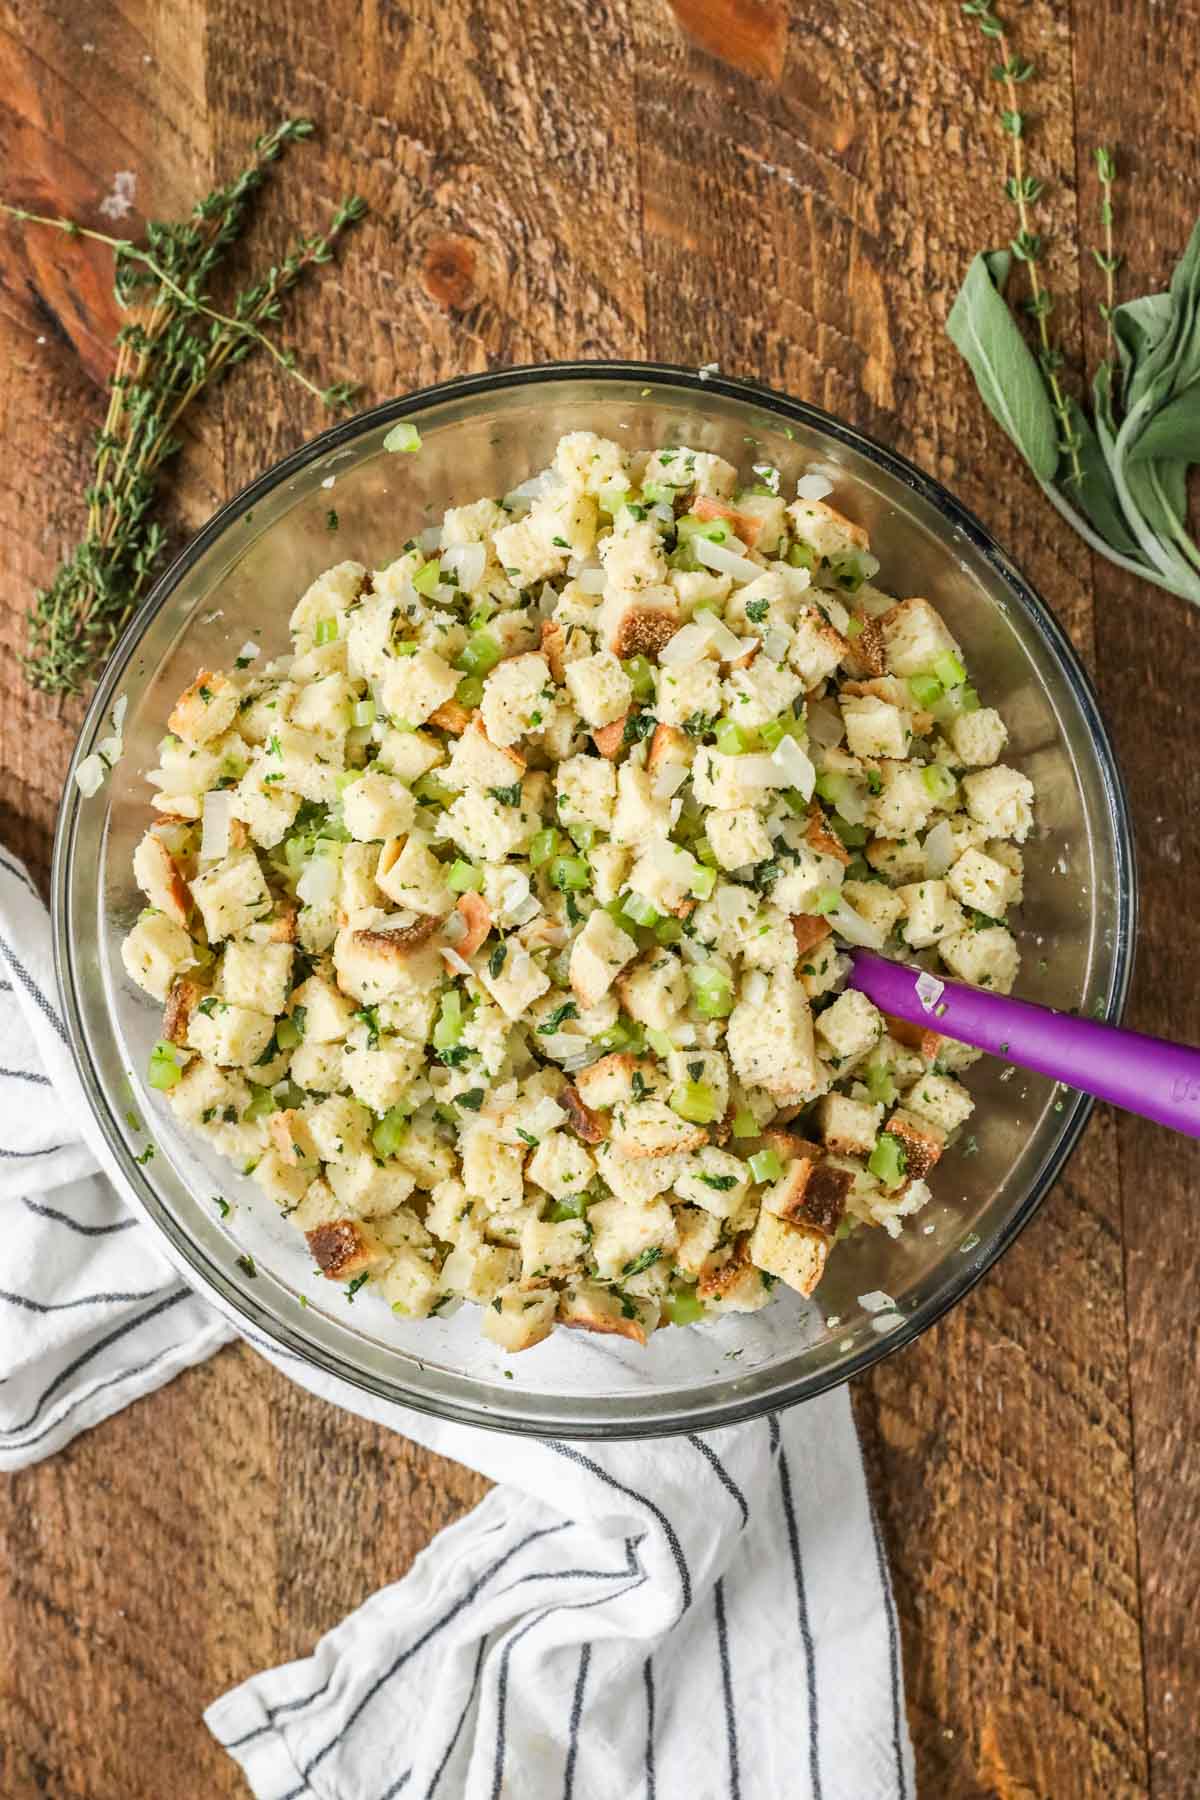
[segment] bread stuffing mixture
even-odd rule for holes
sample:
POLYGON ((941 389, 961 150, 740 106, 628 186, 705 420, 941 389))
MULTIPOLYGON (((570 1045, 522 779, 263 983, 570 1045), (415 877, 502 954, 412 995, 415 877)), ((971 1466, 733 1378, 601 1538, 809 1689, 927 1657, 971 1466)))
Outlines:
POLYGON ((476 1304, 485 1336, 511 1352, 537 1344, 558 1325, 645 1341, 656 1328, 765 1307, 778 1283, 810 1296, 837 1241, 862 1228, 896 1232, 929 1201, 931 1172, 974 1106, 958 1075, 978 1052, 887 1018, 845 982, 844 944, 868 946, 1007 992, 1019 965, 1006 914, 1021 900, 1023 842, 1032 826, 1032 783, 1004 762, 1005 723, 977 698, 961 647, 928 599, 884 594, 864 531, 825 502, 831 484, 810 472, 790 497, 771 465, 740 472, 719 456, 677 444, 636 454, 585 431, 561 439, 552 466, 506 496, 453 507, 382 570, 342 561, 312 584, 291 613, 292 654, 265 663, 251 642, 228 671, 202 670, 176 703, 152 781, 156 814, 133 865, 148 904, 123 945, 127 973, 166 1010, 148 1075, 179 1121, 212 1142, 303 1232, 318 1270, 416 1319, 476 1304))

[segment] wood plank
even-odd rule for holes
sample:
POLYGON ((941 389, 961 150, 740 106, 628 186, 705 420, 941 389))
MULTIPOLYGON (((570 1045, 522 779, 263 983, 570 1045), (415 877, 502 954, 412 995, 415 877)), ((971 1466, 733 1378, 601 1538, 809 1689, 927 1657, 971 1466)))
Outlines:
MULTIPOLYGON (((1151 1791, 1157 1800, 1181 1800, 1195 1793, 1200 1760, 1200 1419, 1200 1335, 1194 1298, 1200 1283, 1200 1220, 1195 1203, 1200 1166, 1195 1145, 1128 1116, 1118 1122, 1126 1281, 1151 1791)), ((1200 921, 1190 900, 1200 882, 1200 769, 1195 750, 1195 693, 1200 674, 1200 615, 1186 603, 1137 582, 1097 557, 1094 570, 1100 688, 1127 781, 1136 830, 1141 900, 1138 964, 1128 1021, 1141 1030, 1200 1043, 1200 921)), ((1097 191, 1091 156, 1098 141, 1115 145, 1122 172, 1116 231, 1127 260, 1119 281, 1122 300, 1163 288, 1200 211, 1200 173, 1195 151, 1200 122, 1200 45, 1195 32, 1172 32, 1149 0, 1105 0, 1075 13, 1080 241, 1096 242, 1097 191)), ((1104 327, 1093 308, 1101 294, 1099 272, 1089 267, 1085 283, 1088 366, 1104 355, 1104 327)))
MULTIPOLYGON (((638 62, 651 350, 762 377, 836 411, 915 457, 979 512, 1051 600, 1086 658, 1093 652, 1087 556, 1068 534, 1048 528, 1035 486, 980 404, 942 323, 971 254, 1010 233, 996 171, 999 148, 985 45, 952 8, 794 5, 785 13, 763 0, 674 0, 685 37, 671 39, 644 15, 638 62), (761 72, 783 16, 787 43, 772 80, 761 72)), ((895 1574, 921 1791, 937 1795, 1135 1793, 1144 1782, 1133 1503, 1114 1134, 1099 1120, 1040 1219, 980 1291, 922 1342, 860 1384, 856 1408, 895 1574)), ((1023 45, 1043 66, 1037 102, 1048 118, 1038 148, 1054 170, 1073 170, 1068 19, 1066 8, 1042 3, 1022 10, 1023 45)), ((1051 197, 1055 276, 1075 316, 1074 201, 1068 186, 1051 197)))

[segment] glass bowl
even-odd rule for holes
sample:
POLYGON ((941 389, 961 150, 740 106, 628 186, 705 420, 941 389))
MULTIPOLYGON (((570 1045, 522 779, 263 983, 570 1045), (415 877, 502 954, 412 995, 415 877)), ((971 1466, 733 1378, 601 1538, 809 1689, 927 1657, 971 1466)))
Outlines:
POLYGON ((1020 993, 1039 1002, 1117 1017, 1130 977, 1136 883, 1125 797, 1090 683, 1053 616, 974 517, 912 464, 816 409, 746 382, 659 365, 581 363, 508 370, 446 382, 343 422, 274 467, 221 510, 158 582, 111 658, 83 726, 76 762, 103 738, 117 697, 126 698, 125 755, 97 795, 83 800, 70 774, 57 830, 53 878, 55 946, 66 1019, 89 1101, 134 1200, 180 1270, 236 1323, 307 1364, 387 1400, 480 1426, 584 1438, 707 1429, 806 1399, 905 1345, 971 1288, 1035 1212, 1080 1134, 1092 1102, 984 1061, 967 1078, 980 1103, 971 1130, 937 1170, 932 1204, 896 1239, 868 1230, 839 1246, 811 1303, 782 1288, 764 1311, 656 1333, 647 1349, 564 1331, 513 1359, 482 1338, 475 1307, 444 1320, 402 1321, 365 1292, 349 1305, 344 1288, 315 1276, 302 1239, 231 1165, 183 1135, 143 1078, 161 1016, 123 974, 118 945, 143 905, 131 875, 131 854, 150 817, 146 782, 173 700, 201 667, 228 667, 248 636, 273 655, 288 649, 287 620, 295 599, 330 562, 351 556, 377 568, 449 504, 506 491, 547 463, 561 432, 588 427, 636 448, 673 439, 720 453, 739 465, 764 458, 782 469, 786 492, 814 464, 835 483, 831 500, 868 528, 885 591, 929 596, 965 646, 975 681, 1009 722, 1012 759, 1035 779, 1039 830, 1027 848, 1020 993), (419 454, 387 454, 382 440, 401 418, 420 426, 419 454), (873 1314, 858 1299, 884 1291, 896 1309, 873 1314), (140 1116, 158 1150, 144 1163, 140 1116), (218 1216, 215 1194, 233 1203, 227 1221, 218 1216))

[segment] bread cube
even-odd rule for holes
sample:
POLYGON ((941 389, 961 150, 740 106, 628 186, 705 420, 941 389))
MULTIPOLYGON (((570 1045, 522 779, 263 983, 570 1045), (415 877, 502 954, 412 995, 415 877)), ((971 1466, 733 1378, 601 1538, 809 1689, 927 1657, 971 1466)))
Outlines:
POLYGON ((866 996, 854 989, 849 989, 817 1016, 816 1034, 831 1053, 843 1062, 862 1056, 875 1046, 884 1028, 883 1016, 866 996))
POLYGON ((1008 738, 1007 729, 998 711, 991 708, 979 708, 973 712, 963 713, 952 720, 947 728, 947 734, 958 762, 969 767, 982 767, 995 763, 1007 744, 1008 738))
POLYGON ((303 684, 296 696, 289 714, 290 722, 303 730, 320 733, 331 738, 342 738, 352 724, 352 708, 358 692, 344 673, 333 673, 303 684))
POLYGON ((840 1153, 869 1155, 873 1149, 883 1113, 882 1105, 860 1101, 838 1094, 827 1094, 818 1101, 816 1115, 822 1140, 830 1149, 840 1153))
POLYGON ((442 777, 447 786, 457 789, 507 787, 520 780, 526 769, 525 759, 510 749, 493 744, 489 738, 480 715, 476 714, 468 728, 456 741, 447 767, 442 777))
POLYGON ((806 691, 810 691, 831 676, 850 651, 850 643, 814 608, 806 608, 798 614, 793 624, 793 636, 788 652, 789 663, 799 676, 806 691))
POLYGON ((905 1094, 905 1104, 908 1110, 930 1120, 948 1134, 954 1131, 966 1121, 974 1110, 974 1102, 968 1090, 952 1077, 927 1072, 905 1094))
POLYGON ((861 697, 843 696, 839 701, 845 727, 847 744, 851 753, 860 757, 903 759, 907 754, 911 739, 911 715, 897 707, 871 695, 861 697))
POLYGON ((379 684, 380 696, 385 710, 394 723, 400 726, 416 727, 422 724, 446 702, 454 696, 460 677, 450 665, 432 649, 422 649, 414 655, 389 658, 379 684))
POLYGON ((192 885, 193 899, 202 917, 209 942, 215 944, 229 937, 244 935, 250 925, 270 912, 273 904, 257 858, 253 851, 247 850, 233 853, 195 879, 192 885))
POLYGON ((904 903, 900 896, 883 882, 872 880, 859 881, 847 881, 842 884, 842 895, 845 901, 863 918, 880 930, 886 937, 904 914, 904 903))
POLYGON ((168 719, 169 730, 190 745, 205 744, 229 730, 236 716, 242 691, 228 675, 202 670, 191 685, 181 694, 168 719))
POLYGON ((482 1314, 482 1334, 510 1354, 532 1347, 547 1337, 553 1329, 558 1301, 557 1291, 550 1289, 527 1291, 514 1286, 500 1290, 482 1314))
POLYGON ((606 1140, 596 1145, 594 1153, 599 1173, 615 1196, 632 1204, 644 1204, 672 1188, 686 1166, 687 1157, 674 1153, 662 1156, 631 1159, 618 1153, 610 1142, 606 1140))
POLYGON ((944 653, 960 656, 960 647, 936 610, 925 598, 910 598, 896 604, 880 618, 888 672, 905 677, 930 671, 936 659, 944 653))
POLYGON ((175 977, 198 964, 193 939, 179 926, 162 913, 145 913, 121 943, 122 964, 132 980, 156 1000, 165 1001, 175 977))
POLYGON ((555 779, 559 819, 565 827, 578 822, 589 823, 604 831, 609 829, 612 821, 616 795, 616 774, 612 763, 599 756, 578 755, 558 764, 555 779))
POLYGON ((791 974, 780 972, 768 977, 768 996, 759 1004, 740 999, 729 1018, 726 1044, 734 1069, 744 1082, 774 1093, 799 1091, 818 1092, 820 1085, 811 1011, 803 986, 791 974))
POLYGON ((242 940, 227 942, 221 964, 221 986, 224 998, 231 1003, 274 1016, 284 1011, 290 989, 293 951, 289 943, 254 943, 242 940))
POLYGON ((311 1042, 306 1038, 291 1055, 290 1076, 300 1086, 311 1092, 330 1093, 343 1086, 342 1057, 342 1045, 341 1041, 311 1042))
POLYGON ((638 953, 637 943, 615 923, 610 914, 598 907, 590 915, 572 945, 569 961, 571 986, 581 1005, 591 1007, 599 1002, 620 972, 638 953))
POLYGON ((751 806, 728 811, 715 809, 709 812, 705 821, 705 833, 720 866, 727 870, 734 870, 770 858, 772 851, 771 841, 760 813, 751 806))
POLYGON ((381 848, 375 870, 375 884, 385 896, 399 906, 439 920, 454 907, 455 897, 446 883, 446 871, 420 834, 413 832, 406 839, 390 838, 381 848))
POLYGON ((589 1208, 588 1223, 592 1228, 591 1253, 601 1280, 616 1280, 631 1273, 633 1265, 649 1252, 657 1250, 664 1255, 673 1249, 677 1235, 672 1207, 660 1199, 638 1204, 615 1198, 598 1202, 589 1208))
POLYGON ((760 1213, 750 1239, 749 1256, 755 1267, 774 1276, 805 1297, 811 1295, 822 1277, 830 1243, 824 1233, 814 1228, 789 1223, 764 1209, 760 1213))
POLYGON ((412 825, 416 806, 407 787, 397 778, 370 769, 343 789, 342 796, 343 820, 353 838, 362 842, 380 841, 407 832, 412 825))
POLYGON ((595 1162, 585 1146, 565 1131, 550 1131, 539 1143, 529 1160, 526 1170, 526 1177, 557 1200, 580 1193, 588 1186, 595 1174, 595 1162))
POLYGON ((772 661, 760 652, 748 667, 733 669, 723 684, 724 712, 739 726, 754 729, 790 712, 805 688, 801 678, 789 667, 772 661))
POLYGON ((869 539, 865 530, 823 501, 798 498, 786 508, 796 536, 814 549, 824 561, 836 560, 851 551, 868 549, 869 539))
POLYGON ((183 1123, 194 1128, 219 1120, 225 1124, 238 1120, 250 1101, 250 1090, 242 1075, 232 1070, 224 1070, 198 1057, 188 1063, 178 1083, 166 1093, 173 1114, 183 1123))
POLYGON ((581 1218, 552 1222, 530 1218, 523 1223, 521 1234, 521 1279, 523 1284, 530 1285, 549 1280, 558 1280, 581 1267, 589 1242, 589 1227, 581 1218))
POLYGON ((414 1183, 410 1174, 392 1160, 382 1166, 369 1151, 325 1164, 324 1176, 346 1215, 355 1218, 370 1218, 384 1216, 403 1203, 413 1191, 414 1183))
POLYGON ((627 877, 633 852, 627 847, 610 843, 595 844, 586 854, 592 874, 593 891, 597 900, 603 907, 616 899, 627 877))
POLYGON ((945 938, 939 943, 939 956, 951 973, 971 983, 1005 994, 1010 991, 1019 968, 1020 955, 1013 935, 1002 925, 975 930, 966 930, 945 938))
POLYGON ((662 1099, 651 1098, 629 1103, 614 1110, 610 1132, 610 1141, 615 1153, 632 1158, 655 1158, 696 1149, 707 1142, 707 1128, 685 1121, 662 1099))
POLYGON ((294 608, 288 625, 294 636, 311 640, 317 624, 324 620, 339 619, 352 606, 362 590, 367 571, 362 564, 351 560, 344 560, 321 574, 312 582, 294 608))
POLYGON ((376 1113, 383 1113, 402 1102, 416 1079, 424 1069, 424 1049, 397 1038, 385 1038, 374 1048, 347 1042, 343 1056, 343 1078, 357 1099, 376 1113))
POLYGON ((675 1183, 675 1194, 717 1219, 727 1219, 738 1215, 751 1185, 748 1165, 734 1155, 713 1146, 704 1146, 687 1159, 685 1168, 675 1183))
POLYGON ((599 728, 622 718, 629 709, 633 696, 632 684, 618 660, 610 651, 604 650, 568 664, 565 670, 566 687, 576 710, 590 727, 599 728))
POLYGON ((493 745, 505 748, 541 726, 555 704, 556 691, 545 656, 538 652, 514 656, 500 663, 485 679, 480 712, 488 738, 493 745))
POLYGON ((663 724, 682 727, 690 720, 712 720, 721 713, 723 702, 720 666, 710 658, 684 667, 660 666, 654 670, 656 689, 655 715, 663 724))
POLYGON ((897 898, 903 903, 905 915, 902 928, 905 942, 913 949, 927 948, 962 929, 964 921, 961 907, 945 880, 929 878, 920 882, 904 886, 897 890, 897 898))
POLYGON ((1002 918, 1008 906, 1013 880, 1011 871, 1001 862, 977 849, 967 849, 949 869, 946 879, 947 886, 962 904, 996 919, 1002 918))
POLYGON ((1019 844, 1024 842, 1033 825, 1034 788, 1028 777, 1004 765, 996 765, 963 778, 962 790, 970 816, 984 827, 990 836, 1000 839, 1013 839, 1019 844))
POLYGON ((611 826, 612 839, 616 844, 640 845, 647 840, 667 836, 670 825, 670 802, 655 795, 652 788, 652 779, 648 771, 626 761, 617 770, 617 799, 611 826))

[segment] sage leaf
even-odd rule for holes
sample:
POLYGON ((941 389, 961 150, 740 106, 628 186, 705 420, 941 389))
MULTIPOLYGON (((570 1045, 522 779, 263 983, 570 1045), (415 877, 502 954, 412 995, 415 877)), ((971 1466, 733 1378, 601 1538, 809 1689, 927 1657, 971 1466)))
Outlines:
POLYGON ((1009 252, 979 253, 973 260, 947 320, 947 332, 971 369, 983 401, 1041 482, 1053 481, 1059 458, 1058 435, 1051 401, 1038 363, 1024 340, 1001 293, 1012 262, 1009 252))
POLYGON ((1105 454, 1095 430, 1078 402, 1069 396, 1067 403, 1071 426, 1079 441, 1077 452, 1083 480, 1071 488, 1080 506, 1095 528, 1111 547, 1124 555, 1135 557, 1140 555, 1139 546, 1125 519, 1105 454))
POLYGON ((1200 377, 1196 382, 1175 394, 1151 419, 1130 450, 1129 461, 1135 463, 1151 460, 1178 459, 1184 462, 1200 462, 1200 377))

